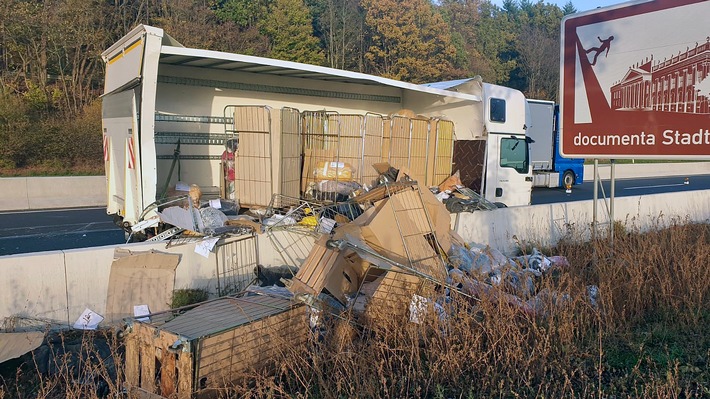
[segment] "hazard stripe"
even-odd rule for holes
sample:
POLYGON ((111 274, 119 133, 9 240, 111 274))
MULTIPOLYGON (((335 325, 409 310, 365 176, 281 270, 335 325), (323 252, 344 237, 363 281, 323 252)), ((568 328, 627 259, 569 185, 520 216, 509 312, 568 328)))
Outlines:
POLYGON ((104 161, 107 162, 109 161, 109 151, 110 139, 108 135, 104 134, 103 139, 103 153, 104 161))
POLYGON ((128 148, 128 168, 130 169, 134 169, 135 165, 135 159, 132 136, 127 138, 128 148))

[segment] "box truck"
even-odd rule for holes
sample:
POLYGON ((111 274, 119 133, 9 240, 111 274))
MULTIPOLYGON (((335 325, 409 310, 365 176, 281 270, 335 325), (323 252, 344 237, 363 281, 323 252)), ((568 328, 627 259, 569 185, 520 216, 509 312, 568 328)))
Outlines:
POLYGON ((353 179, 365 184, 377 177, 372 164, 385 161, 398 168, 407 168, 420 183, 434 187, 458 169, 468 186, 475 187, 487 200, 512 206, 529 204, 532 182, 525 131, 525 98, 519 91, 470 79, 438 87, 412 84, 360 73, 285 61, 184 47, 160 28, 139 25, 102 54, 106 67, 102 115, 107 192, 107 211, 128 230, 139 221, 155 215, 155 205, 175 191, 195 183, 207 198, 223 198, 230 190, 224 186, 225 175, 234 175, 235 195, 243 208, 267 207, 274 194, 299 197, 313 186, 307 172, 324 160, 353 164, 353 179), (224 165, 226 144, 239 144, 230 161, 234 163, 226 173, 224 165))
POLYGON ((555 102, 549 101, 528 99, 530 121, 527 127, 527 135, 530 139, 530 159, 533 176, 533 187, 561 187, 570 188, 583 183, 584 159, 563 157, 560 152, 559 109, 555 102))

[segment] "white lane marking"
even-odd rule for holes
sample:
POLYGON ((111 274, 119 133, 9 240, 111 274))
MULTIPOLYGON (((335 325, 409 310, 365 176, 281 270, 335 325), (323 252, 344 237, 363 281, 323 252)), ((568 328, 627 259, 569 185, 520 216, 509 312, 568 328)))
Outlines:
POLYGON ((623 188, 626 190, 642 189, 659 188, 667 187, 682 186, 687 185, 683 183, 678 183, 676 184, 669 184, 659 185, 641 186, 629 187, 623 188))

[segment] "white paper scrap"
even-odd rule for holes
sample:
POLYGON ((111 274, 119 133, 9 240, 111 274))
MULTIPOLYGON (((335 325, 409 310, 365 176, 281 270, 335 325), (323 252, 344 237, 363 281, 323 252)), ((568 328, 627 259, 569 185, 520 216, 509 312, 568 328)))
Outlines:
POLYGON ((216 209, 221 209, 221 200, 219 199, 212 199, 210 200, 209 201, 209 206, 216 209))
POLYGON ((143 304, 141 305, 134 305, 134 315, 137 319, 136 320, 143 322, 149 322, 151 318, 147 317, 140 317, 142 316, 146 316, 150 314, 149 308, 147 304, 143 304))
POLYGON ((206 258, 208 258, 211 251, 219 239, 219 237, 210 237, 204 239, 195 245, 195 252, 206 258))
POLYGON ((325 234, 330 234, 334 227, 335 227, 336 221, 333 219, 322 217, 320 220, 319 232, 325 234))
POLYGON ((90 330, 95 330, 100 322, 104 320, 104 317, 94 312, 87 307, 84 311, 76 321, 73 326, 75 329, 90 330))

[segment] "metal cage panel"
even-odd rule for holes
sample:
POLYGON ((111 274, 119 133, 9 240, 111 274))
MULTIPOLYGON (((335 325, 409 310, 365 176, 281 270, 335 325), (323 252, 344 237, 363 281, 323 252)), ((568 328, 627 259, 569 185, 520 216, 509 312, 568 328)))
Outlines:
POLYGON ((241 237, 236 239, 219 244, 216 249, 217 264, 216 264, 218 296, 221 296, 234 294, 242 291, 254 281, 255 277, 254 270, 259 262, 259 258, 257 237, 254 233, 250 235, 241 237))
POLYGON ((300 185, 301 155, 302 147, 300 130, 301 126, 301 114, 297 109, 285 107, 281 111, 281 172, 280 193, 287 196, 298 197, 300 193, 300 185))
POLYGON ((239 144, 235 159, 235 189, 236 195, 243 207, 264 207, 269 204, 272 194, 272 179, 271 116, 271 109, 266 106, 228 106, 225 110, 225 114, 233 116, 233 129, 239 140, 239 144))
POLYGON ((436 134, 433 161, 433 166, 431 175, 431 179, 426 183, 429 185, 439 185, 452 174, 453 153, 455 132, 454 131, 454 122, 446 120, 438 120, 436 123, 436 129, 434 130, 436 134))

